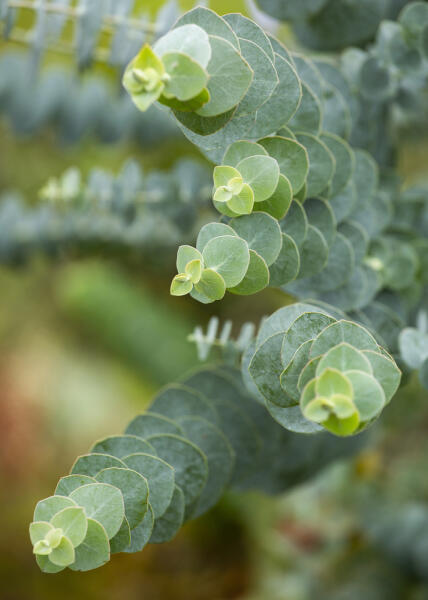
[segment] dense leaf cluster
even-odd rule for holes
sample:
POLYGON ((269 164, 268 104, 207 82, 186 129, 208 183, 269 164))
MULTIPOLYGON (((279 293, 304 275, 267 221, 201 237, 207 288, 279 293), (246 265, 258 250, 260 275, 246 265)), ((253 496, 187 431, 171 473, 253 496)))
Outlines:
POLYGON ((337 319, 330 311, 306 304, 297 303, 278 310, 263 323, 253 344, 248 347, 243 359, 243 376, 250 390, 254 390, 255 384, 257 396, 267 407, 274 419, 288 429, 302 433, 315 433, 324 428, 338 435, 349 435, 361 431, 373 422, 398 389, 401 375, 393 359, 376 341, 369 331, 358 324, 344 319, 337 319))
POLYGON ((73 570, 86 571, 102 565, 116 552, 138 552, 148 543, 161 543, 172 539, 185 521, 203 514, 217 502, 227 488, 239 490, 258 489, 270 494, 284 491, 308 478, 336 457, 352 454, 361 445, 361 438, 338 441, 327 434, 306 438, 287 431, 272 420, 267 412, 245 390, 239 371, 225 367, 204 369, 193 373, 180 384, 168 386, 156 396, 148 411, 132 420, 123 434, 106 438, 95 443, 88 454, 78 457, 67 476, 61 478, 53 495, 39 502, 36 506, 30 532, 38 565, 44 572, 53 573, 68 567, 73 570))

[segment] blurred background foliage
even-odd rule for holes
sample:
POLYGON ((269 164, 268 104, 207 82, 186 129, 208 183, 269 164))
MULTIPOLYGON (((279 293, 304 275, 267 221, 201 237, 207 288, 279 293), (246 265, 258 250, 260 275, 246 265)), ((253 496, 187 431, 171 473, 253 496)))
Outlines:
MULTIPOLYGON (((78 575, 68 571, 52 577, 40 573, 31 555, 27 530, 35 500, 54 488, 59 473, 66 472, 76 455, 85 451, 94 439, 120 430, 136 413, 142 411, 158 388, 192 367, 197 360, 195 347, 186 340, 196 325, 206 323, 214 311, 197 303, 168 297, 169 281, 174 271, 174 245, 160 257, 144 253, 136 259, 102 258, 102 251, 82 260, 59 257, 54 263, 37 255, 19 269, 0 268, 0 474, 1 554, 0 571, 2 600, 98 599, 157 600, 279 600, 428 599, 428 399, 414 378, 403 388, 385 414, 371 446, 353 460, 331 466, 316 479, 278 500, 254 494, 227 497, 206 516, 184 527, 173 543, 149 546, 143 553, 118 556, 102 569, 78 575)), ((169 169, 178 158, 189 157, 204 162, 180 135, 146 136, 144 143, 130 136, 106 144, 95 135, 83 135, 74 144, 60 139, 54 126, 18 135, 9 120, 0 118, 0 193, 19 190, 28 202, 37 205, 39 192, 50 177, 58 177, 71 166, 77 166, 85 179, 95 166, 117 174, 126 159, 133 157, 146 171, 169 169)), ((231 296, 213 307, 220 320, 232 319, 237 332, 244 321, 256 322, 290 300, 283 293, 270 289, 244 300, 231 296)), ((400 140, 398 162, 400 174, 408 184, 426 179, 427 141, 412 134, 400 140)), ((247 12, 244 0, 212 0, 209 5, 221 14, 232 11, 247 12)), ((162 0, 140 0, 135 7, 156 16, 162 0)), ((110 67, 97 63, 82 79, 98 74, 114 80, 110 67)), ((42 61, 47 65, 70 62, 68 57, 47 51, 42 61)), ((22 47, 12 41, 0 41, 0 60, 3 52, 22 47)), ((280 29, 290 45, 294 43, 286 27, 280 29)), ((205 207, 198 219, 209 219, 209 209, 205 207)), ((183 0, 179 5, 186 10, 195 3, 183 0)))

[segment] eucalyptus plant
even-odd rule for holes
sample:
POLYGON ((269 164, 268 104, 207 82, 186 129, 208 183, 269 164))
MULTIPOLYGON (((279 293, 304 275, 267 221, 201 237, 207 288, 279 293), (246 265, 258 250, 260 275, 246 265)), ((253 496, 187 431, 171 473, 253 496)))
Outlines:
MULTIPOLYGON (((320 59, 289 51, 280 41, 242 14, 220 15, 200 6, 179 17, 169 28, 145 40, 124 70, 122 84, 140 112, 156 105, 213 164, 210 200, 220 219, 202 226, 194 245, 180 244, 170 293, 208 304, 222 299, 226 294, 251 295, 273 285, 297 300, 264 319, 257 331, 249 330, 228 348, 221 366, 199 370, 159 393, 148 411, 134 419, 123 434, 103 439, 77 460, 51 496, 37 504, 30 534, 37 561, 42 571, 87 570, 103 565, 113 552, 136 552, 147 544, 171 540, 185 521, 198 516, 214 505, 226 489, 257 489, 276 494, 309 477, 332 459, 355 451, 364 441, 366 433, 395 395, 403 373, 419 368, 422 384, 427 380, 426 340, 428 192, 424 187, 405 189, 393 170, 398 107, 402 118, 419 113, 416 98, 427 90, 427 47, 428 15, 426 2, 324 0, 283 2, 260 0, 259 7, 278 19, 290 21, 300 40, 314 49, 344 49, 340 56, 320 59), (364 49, 347 46, 369 43, 364 49)), ((205 337, 199 328, 193 336, 203 357, 217 341, 214 330, 205 337)), ((42 191, 45 197, 61 191, 63 182, 52 182, 42 191)), ((226 329, 219 344, 226 348, 230 332, 226 329)), ((10 16, 10 2, 2 14, 10 16)))

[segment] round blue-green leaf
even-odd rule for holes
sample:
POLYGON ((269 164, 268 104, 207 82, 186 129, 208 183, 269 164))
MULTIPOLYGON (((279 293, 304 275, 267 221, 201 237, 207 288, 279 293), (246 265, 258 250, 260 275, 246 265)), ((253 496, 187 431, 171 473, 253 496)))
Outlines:
MULTIPOLYGON (((222 275, 213 269, 207 268, 202 271, 201 278, 199 282, 194 287, 191 293, 192 297, 204 303, 209 303, 218 300, 220 300, 224 297, 226 289, 226 284, 222 275)), ((220 237, 215 239, 221 239, 220 237)))
POLYGON ((236 168, 239 163, 246 158, 259 155, 264 156, 268 155, 267 151, 261 145, 254 142, 246 141, 237 141, 229 146, 223 158, 223 164, 236 168))
POLYGON ((270 156, 277 160, 281 173, 289 180, 295 195, 303 186, 307 177, 309 169, 309 159, 308 154, 304 146, 295 140, 278 136, 261 139, 259 142, 267 151, 270 156))
POLYGON ((322 121, 322 107, 321 102, 309 86, 302 82, 302 99, 297 111, 287 125, 294 131, 310 133, 316 135, 320 133, 322 121))
POLYGON ((153 529, 155 520, 153 510, 149 502, 147 511, 141 523, 135 528, 131 532, 131 540, 130 545, 123 552, 131 553, 141 551, 148 542, 152 534, 153 529))
POLYGON ((186 55, 177 52, 167 53, 162 57, 166 71, 170 78, 166 83, 163 94, 167 97, 172 96, 183 102, 185 102, 199 95, 206 86, 208 79, 208 74, 197 62, 186 55))
POLYGON ((323 235, 316 227, 309 224, 306 237, 300 249, 300 265, 299 278, 304 278, 314 275, 322 270, 327 263, 329 250, 327 243, 323 235))
POLYGON ((354 395, 353 401, 359 413, 361 422, 369 421, 378 415, 385 405, 385 395, 381 386, 377 380, 372 376, 366 373, 359 371, 347 371, 346 376, 352 384, 354 395))
MULTIPOLYGON (((150 410, 150 412, 145 413, 134 418, 128 426, 126 430, 127 433, 132 433, 142 438, 146 438, 157 433, 169 433, 182 434, 183 432, 179 424, 173 420, 163 415, 150 410)), ((148 441, 147 444, 150 449, 145 451, 146 453, 156 455, 156 451, 148 441)))
POLYGON ((280 378, 283 368, 281 361, 281 352, 284 335, 283 331, 270 337, 258 347, 250 363, 249 372, 260 393, 268 400, 279 405, 288 405, 288 400, 280 384, 280 378))
POLYGON ((76 507, 77 505, 75 501, 72 498, 59 495, 55 495, 47 498, 38 502, 35 508, 33 519, 35 521, 44 521, 49 522, 55 514, 67 507, 76 507))
POLYGON ((90 453, 92 454, 83 455, 77 458, 71 469, 71 474, 81 474, 90 476, 94 476, 103 469, 110 467, 125 467, 124 463, 118 458, 112 455, 95 453, 90 453))
POLYGON ((253 71, 254 76, 250 86, 246 94, 238 106, 235 116, 239 117, 247 115, 254 115, 258 108, 268 101, 279 82, 278 76, 272 60, 268 56, 254 41, 240 39, 241 54, 253 71))
POLYGON ((322 142, 320 138, 308 133, 296 133, 296 139, 307 149, 309 160, 309 170, 306 181, 307 187, 307 194, 309 197, 318 195, 330 185, 333 179, 336 165, 334 156, 325 143, 322 142))
POLYGON ((208 477, 207 459, 201 450, 192 443, 184 438, 171 434, 159 434, 149 438, 150 443, 154 446, 160 458, 161 458, 174 468, 176 484, 183 490, 186 505, 190 504, 198 498, 202 491, 208 477))
POLYGON ((289 364, 299 347, 308 340, 314 340, 320 332, 324 330, 329 325, 335 322, 335 319, 320 312, 305 312, 296 318, 284 334, 281 352, 281 361, 284 368, 289 364))
POLYGON ((212 53, 208 35, 205 30, 194 24, 187 24, 172 30, 157 40, 153 47, 154 52, 162 58, 165 53, 178 52, 190 57, 198 63, 204 68, 206 68, 211 58, 212 53))
POLYGON ((239 295, 252 295, 262 290, 268 286, 270 277, 269 270, 266 262, 258 253, 253 250, 250 250, 250 263, 246 274, 243 280, 236 286, 232 288, 229 288, 229 292, 239 295))
POLYGON ((51 520, 53 527, 62 529, 63 533, 70 541, 75 548, 77 546, 83 541, 86 536, 88 526, 85 512, 83 508, 75 506, 77 507, 67 507, 55 514, 51 520))
POLYGON ((373 370, 370 362, 363 352, 358 350, 348 343, 342 342, 328 351, 321 359, 318 363, 316 370, 316 376, 320 375, 326 368, 332 368, 341 371, 356 370, 365 372, 369 374, 373 374, 373 370))
POLYGON ((239 13, 231 13, 223 16, 223 18, 230 26, 240 40, 250 40, 258 45, 269 57, 273 62, 274 58, 274 54, 271 42, 261 27, 252 20, 239 13))
POLYGON ((374 338, 366 329, 359 325, 350 321, 340 320, 325 328, 318 336, 314 342, 311 351, 311 358, 323 355, 333 347, 343 342, 347 342, 352 346, 360 350, 378 350, 378 346, 374 338))
POLYGON ((109 484, 117 488, 121 491, 123 497, 125 512, 125 516, 129 525, 130 529, 135 528, 142 520, 148 508, 148 500, 149 490, 147 480, 140 474, 130 468, 121 469, 114 467, 100 471, 96 478, 98 482, 109 484))
POLYGON ((270 275, 270 285, 278 287, 292 282, 297 276, 300 270, 300 255, 296 244, 293 238, 283 232, 282 237, 282 245, 280 253, 276 261, 269 267, 270 275))
POLYGON ((400 384, 401 378, 401 372, 393 360, 382 354, 369 350, 365 350, 361 352, 369 361, 373 371, 373 375, 376 379, 383 389, 387 403, 389 402, 396 392, 400 384))
MULTIPOLYGON (((178 422, 187 417, 194 416, 198 416, 212 423, 219 424, 219 418, 216 409, 206 396, 200 392, 184 385, 175 384, 165 387, 155 398, 149 409, 158 412, 178 422)), ((179 435, 183 435, 183 430, 179 435)))
POLYGON ((209 241, 203 251, 203 256, 204 262, 208 269, 216 271, 223 279, 227 287, 233 287, 239 284, 244 277, 248 268, 250 258, 248 244, 242 239, 231 236, 220 236, 209 241))
POLYGON ((293 200, 290 206, 290 208, 285 218, 280 222, 280 226, 283 232, 291 237, 295 241, 296 245, 300 248, 304 241, 307 235, 308 225, 308 219, 305 211, 301 203, 296 200, 293 200))
POLYGON ((254 202, 260 202, 266 200, 271 197, 277 187, 280 173, 279 166, 276 160, 269 156, 263 156, 259 155, 249 157, 242 160, 236 167, 241 174, 245 183, 251 186, 254 193, 254 202))
POLYGON ((308 282, 313 288, 322 292, 335 290, 345 284, 349 279, 354 269, 355 261, 353 248, 350 242, 341 234, 337 234, 329 250, 327 263, 323 270, 309 279, 308 282))
POLYGON ((96 482, 96 480, 92 477, 84 475, 68 475, 60 479, 55 490, 55 495, 67 496, 73 491, 77 488, 83 485, 96 482))
POLYGON ((283 219, 287 213, 290 207, 293 198, 293 194, 290 182, 284 175, 280 174, 277 187, 273 194, 265 201, 258 203, 257 209, 267 213, 276 219, 279 220, 283 219))
POLYGON ((150 444, 135 435, 128 435, 123 435, 111 436, 95 443, 91 450, 91 453, 108 454, 116 457, 120 459, 131 454, 139 452, 150 452, 151 448, 150 444))
POLYGON ((275 52, 275 66, 279 79, 279 83, 268 100, 258 110, 256 114, 256 121, 255 125, 251 130, 251 138, 256 140, 261 137, 273 134, 286 125, 298 108, 301 98, 301 86, 300 81, 295 70, 292 66, 286 59, 275 52))
POLYGON ((126 551, 129 546, 131 542, 131 531, 126 517, 124 517, 121 526, 119 530, 116 534, 110 541, 110 551, 112 554, 126 551))
POLYGON ((62 566, 55 565, 50 561, 49 556, 45 555, 36 555, 36 561, 38 565, 42 572, 47 573, 57 573, 63 570, 66 567, 62 566))
POLYGON ((329 186, 329 196, 333 197, 342 192, 351 179, 355 166, 355 159, 352 149, 346 141, 332 133, 324 132, 320 137, 321 141, 326 145, 335 158, 335 169, 334 174, 329 186))
POLYGON ((234 32, 228 23, 214 11, 205 7, 197 6, 180 17, 174 26, 174 29, 181 27, 188 24, 194 24, 202 28, 206 33, 223 38, 232 44, 235 48, 239 50, 239 44, 238 39, 234 32))
POLYGON ((276 421, 286 429, 296 433, 311 434, 323 432, 323 428, 318 424, 308 420, 304 417, 301 411, 300 406, 282 407, 268 400, 266 403, 267 409, 275 421, 276 421))
POLYGON ((269 266, 276 260, 280 252, 282 245, 282 239, 281 230, 276 219, 265 213, 261 212, 255 212, 250 215, 241 217, 234 219, 230 222, 230 226, 235 230, 239 237, 246 241, 250 250, 253 250, 263 258, 269 266))
POLYGON ((105 529, 99 521, 88 517, 88 527, 85 539, 75 550, 75 560, 73 564, 69 565, 70 569, 77 571, 88 571, 101 566, 110 560, 110 552, 109 539, 105 529))
POLYGON ((203 117, 214 117, 225 113, 238 105, 247 92, 253 79, 253 72, 248 63, 244 60, 236 49, 227 40, 211 35, 209 36, 212 52, 212 56, 207 68, 210 77, 207 88, 210 94, 210 101, 198 110, 197 114, 203 117))
POLYGON ((213 238, 222 236, 227 235, 236 235, 235 231, 228 225, 221 223, 209 223, 204 225, 198 234, 196 246, 199 252, 202 252, 208 242, 213 238))
POLYGON ((230 480, 234 464, 235 458, 233 450, 230 444, 222 432, 213 424, 200 417, 189 416, 181 420, 182 425, 185 430, 187 438, 200 448, 207 458, 208 464, 208 477, 204 489, 192 508, 191 516, 194 518, 204 513, 217 503, 230 480))
POLYGON ((88 518, 94 519, 103 525, 107 534, 109 539, 113 537, 119 529, 125 515, 124 500, 121 492, 117 487, 104 483, 96 483, 82 486, 73 491, 70 496, 78 505, 83 507, 88 518))
POLYGON ((175 486, 174 491, 170 505, 162 517, 155 520, 153 529, 149 541, 151 543, 162 543, 167 542, 173 539, 183 524, 185 507, 184 495, 182 489, 176 485, 175 486))
POLYGON ((155 518, 158 518, 163 515, 170 504, 175 484, 174 471, 173 467, 160 458, 143 453, 136 453, 124 458, 124 461, 129 468, 134 470, 144 476, 148 483, 149 487, 149 501, 152 507, 155 518))

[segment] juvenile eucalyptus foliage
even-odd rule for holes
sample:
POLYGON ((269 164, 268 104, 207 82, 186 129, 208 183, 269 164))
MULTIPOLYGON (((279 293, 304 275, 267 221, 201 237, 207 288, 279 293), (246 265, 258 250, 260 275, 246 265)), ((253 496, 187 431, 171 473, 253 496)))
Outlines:
POLYGON ((228 367, 197 370, 181 382, 164 388, 155 398, 148 410, 131 421, 124 433, 98 440, 86 454, 77 458, 69 473, 60 479, 53 495, 37 503, 29 530, 37 563, 43 572, 56 573, 67 567, 76 571, 86 571, 104 565, 115 552, 139 552, 149 543, 161 543, 173 539, 184 522, 202 514, 215 504, 227 489, 243 490, 258 489, 270 494, 282 492, 305 480, 338 456, 350 455, 361 446, 361 438, 338 441, 327 434, 307 438, 288 432, 272 420, 267 412, 246 391, 238 370, 228 367))
MULTIPOLYGON (((409 3, 395 22, 378 24, 386 17, 395 18, 404 3, 331 0, 272 2, 260 0, 260 6, 278 18, 292 21, 299 37, 317 49, 325 39, 335 48, 376 40, 367 50, 347 49, 339 59, 313 59, 289 51, 254 22, 236 13, 222 17, 200 6, 180 17, 168 32, 140 48, 123 73, 123 84, 133 102, 142 112, 155 105, 174 117, 183 134, 214 164, 211 197, 220 220, 203 225, 194 245, 180 245, 170 293, 208 303, 223 299, 226 291, 239 295, 255 294, 270 285, 280 288, 298 300, 264 319, 255 337, 248 329, 233 342, 228 324, 217 337, 217 323, 212 321, 206 334, 198 327, 192 337, 203 360, 214 346, 220 346, 226 359, 236 360, 242 352, 241 373, 226 366, 201 371, 161 392, 147 412, 133 420, 123 435, 102 440, 75 462, 70 474, 61 480, 54 496, 38 504, 30 534, 41 570, 90 569, 105 563, 112 552, 140 550, 146 543, 170 540, 185 520, 200 515, 218 500, 226 487, 280 492, 311 475, 334 456, 347 454, 365 438, 359 435, 378 418, 400 385, 401 368, 420 369, 422 382, 426 382, 426 317, 414 318, 427 302, 428 191, 423 187, 404 190, 398 176, 382 167, 392 164, 394 112, 410 82, 415 96, 426 89, 426 3, 409 3), (80 535, 74 537, 61 512, 70 508, 79 511, 80 535)), ((47 186, 48 196, 56 185, 47 186)))

